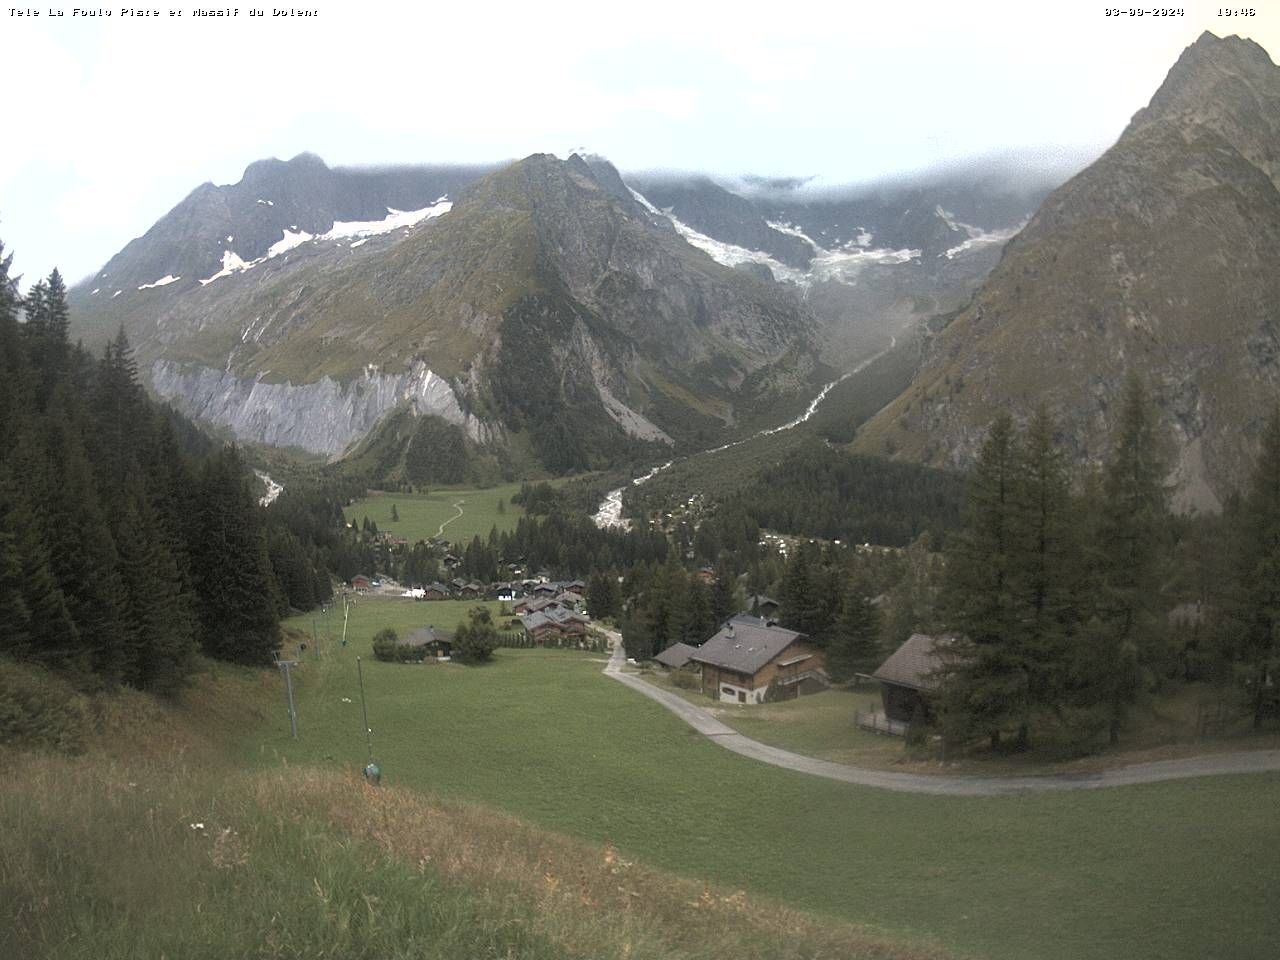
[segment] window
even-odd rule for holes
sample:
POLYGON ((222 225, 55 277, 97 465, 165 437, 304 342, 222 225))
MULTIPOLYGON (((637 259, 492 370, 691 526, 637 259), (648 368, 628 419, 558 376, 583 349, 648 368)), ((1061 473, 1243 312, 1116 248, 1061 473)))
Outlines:
POLYGON ((744 691, 738 691, 737 695, 739 703, 746 703, 746 695, 744 691))
POLYGON ((721 691, 723 695, 731 696, 736 692, 730 687, 726 686, 722 686, 721 691))

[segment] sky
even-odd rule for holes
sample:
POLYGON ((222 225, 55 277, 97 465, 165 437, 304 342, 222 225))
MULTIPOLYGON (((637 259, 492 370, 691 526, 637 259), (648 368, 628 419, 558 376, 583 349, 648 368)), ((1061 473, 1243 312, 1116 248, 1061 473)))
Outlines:
POLYGON ((722 175, 813 176, 821 185, 852 182, 1012 151, 1083 164, 1109 146, 1161 82, 1183 48, 1204 30, 1252 37, 1275 57, 1280 53, 1280 4, 1255 0, 1255 17, 1222 18, 1216 4, 1187 0, 1182 18, 1107 16, 1105 0, 1061 0, 1053 4, 917 0, 910 4, 652 0, 643 4, 541 0, 457 3, 309 0, 316 17, 271 17, 273 8, 239 7, 235 18, 196 18, 194 6, 165 4, 156 16, 85 17, 48 0, 42 7, 0 7, 0 66, 7 133, 0 151, 0 238, 26 285, 56 266, 72 281, 90 274, 203 182, 234 183, 253 160, 314 151, 330 165, 488 161, 583 149, 605 155, 623 170, 683 169, 722 175))

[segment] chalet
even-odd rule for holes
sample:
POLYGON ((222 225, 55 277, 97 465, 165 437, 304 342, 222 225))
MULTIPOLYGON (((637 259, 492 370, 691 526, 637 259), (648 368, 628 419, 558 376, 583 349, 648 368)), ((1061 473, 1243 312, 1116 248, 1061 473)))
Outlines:
POLYGON ((461 564, 462 559, 451 553, 446 553, 442 559, 443 566, 451 570, 461 564))
POLYGON ((581 597, 585 594, 586 584, 581 580, 576 579, 559 584, 562 592, 568 592, 576 594, 581 597))
POLYGON ((437 582, 433 582, 426 585, 423 589, 423 600, 441 600, 448 599, 450 593, 449 589, 445 584, 437 582))
POLYGON ((466 581, 461 578, 454 578, 447 583, 453 594, 460 594, 462 590, 466 585, 466 581))
POLYGON ((780 607, 777 601, 765 595, 754 595, 747 598, 747 610, 751 613, 769 619, 775 618, 780 607))
POLYGON ((824 654, 804 634, 770 625, 761 625, 758 618, 734 617, 690 656, 689 661, 702 666, 702 691, 714 698, 740 703, 762 703, 769 685, 777 682, 785 699, 826 687, 824 654))
POLYGON ((680 669, 689 663, 691 657, 698 652, 698 648, 678 642, 673 644, 654 656, 654 661, 670 669, 680 669))
POLYGON ((454 637, 452 633, 429 626, 414 631, 401 641, 402 645, 413 647, 427 647, 427 656, 432 656, 439 660, 447 660, 451 658, 454 637))
POLYGON ((870 678, 879 682, 885 717, 894 724, 910 724, 920 711, 928 709, 926 699, 928 693, 938 688, 940 682, 937 673, 943 664, 937 646, 944 641, 940 638, 918 633, 908 638, 900 647, 871 674, 870 678))
POLYGON ((717 581, 717 577, 713 568, 708 566, 703 566, 693 573, 693 579, 705 585, 712 585, 717 581))
POLYGON ((534 587, 532 592, 536 596, 547 598, 554 598, 560 591, 559 584, 548 582, 540 583, 534 587))
POLYGON ((586 617, 556 606, 522 616, 520 620, 526 636, 534 645, 544 645, 549 638, 559 640, 586 636, 588 621, 586 617))
POLYGON ((365 575, 359 574, 352 577, 350 583, 353 590, 360 591, 368 590, 372 584, 371 578, 365 575))
POLYGON ((483 586, 475 581, 464 583, 459 589, 459 593, 461 597, 470 599, 478 597, 483 594, 483 586))

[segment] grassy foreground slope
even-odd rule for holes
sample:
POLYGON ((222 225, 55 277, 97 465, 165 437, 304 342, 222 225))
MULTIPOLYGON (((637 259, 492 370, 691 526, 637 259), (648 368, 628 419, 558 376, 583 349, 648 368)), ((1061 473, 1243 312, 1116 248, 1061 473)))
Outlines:
POLYGON ((745 894, 672 877, 628 861, 614 850, 551 834, 488 808, 435 800, 406 789, 369 787, 349 773, 291 766, 258 772, 233 763, 223 746, 246 723, 261 723, 275 702, 277 679, 269 674, 220 668, 199 680, 178 708, 133 695, 94 705, 103 729, 91 738, 86 755, 76 757, 0 751, 0 957, 76 960, 278 958, 400 960, 615 958, 770 958, 845 957, 887 960, 943 960, 937 948, 910 946, 870 931, 809 916, 745 894))
MULTIPOLYGON (((1014 958, 1273 957, 1280 924, 1274 905, 1280 890, 1280 817, 1280 775, 1191 780, 1112 790, 997 798, 936 798, 858 788, 770 768, 720 750, 658 706, 601 677, 598 657, 548 651, 500 651, 495 664, 481 668, 366 663, 365 675, 376 754, 389 782, 447 798, 492 804, 544 826, 591 842, 616 844, 623 856, 678 873, 784 900, 794 906, 948 945, 964 954, 1014 958)), ((302 740, 289 742, 283 713, 243 746, 248 755, 353 767, 364 758, 353 652, 367 648, 368 638, 353 624, 353 648, 303 671, 298 698, 302 740)))

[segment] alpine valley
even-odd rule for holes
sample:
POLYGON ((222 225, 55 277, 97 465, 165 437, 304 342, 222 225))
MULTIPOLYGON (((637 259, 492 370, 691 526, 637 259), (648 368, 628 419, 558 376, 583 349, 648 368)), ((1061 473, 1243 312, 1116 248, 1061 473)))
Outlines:
POLYGON ((123 327, 155 392, 188 414, 250 441, 338 457, 345 452, 375 457, 379 476, 415 480, 405 448, 438 442, 444 425, 494 454, 509 475, 529 467, 560 473, 709 447, 798 414, 824 385, 936 312, 960 306, 994 265, 1002 242, 1025 220, 1053 183, 1050 175, 1018 177, 1008 163, 836 191, 808 191, 800 181, 742 181, 733 190, 704 176, 670 174, 624 177, 601 157, 536 155, 498 166, 331 170, 315 155, 255 162, 234 186, 203 185, 72 292, 74 333, 94 348, 123 327))

